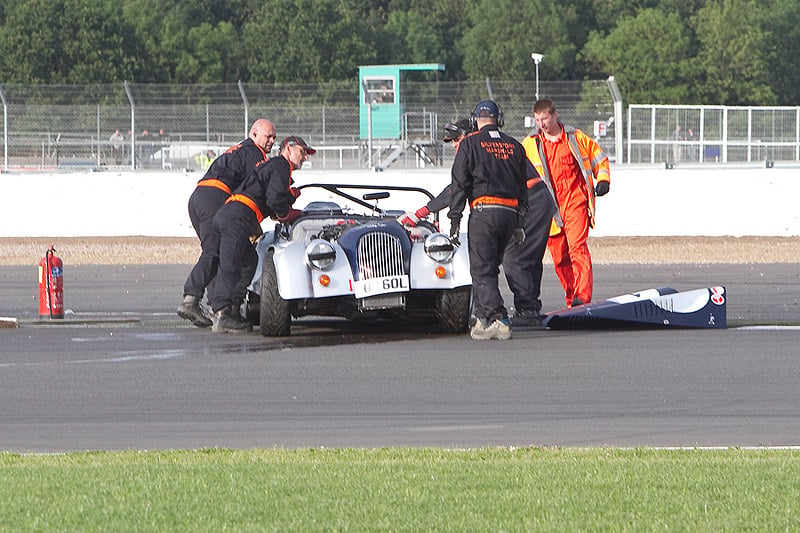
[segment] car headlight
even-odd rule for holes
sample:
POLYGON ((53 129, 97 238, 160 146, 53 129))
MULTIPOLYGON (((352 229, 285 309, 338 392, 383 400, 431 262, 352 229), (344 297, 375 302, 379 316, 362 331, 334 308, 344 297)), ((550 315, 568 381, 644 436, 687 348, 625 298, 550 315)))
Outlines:
POLYGON ((314 268, 324 270, 330 267, 335 262, 336 256, 336 252, 334 246, 328 241, 318 239, 311 242, 307 247, 305 253, 308 264, 314 268))
POLYGON ((445 235, 441 233, 435 233, 430 235, 425 239, 424 248, 426 255, 436 262, 442 263, 449 262, 452 258, 455 252, 455 248, 449 238, 445 235))

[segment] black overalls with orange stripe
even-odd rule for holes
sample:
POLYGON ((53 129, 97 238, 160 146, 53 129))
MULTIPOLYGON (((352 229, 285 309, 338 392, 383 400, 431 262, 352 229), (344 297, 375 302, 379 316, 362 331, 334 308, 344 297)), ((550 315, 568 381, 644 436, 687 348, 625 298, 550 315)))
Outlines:
POLYGON ((499 131, 497 124, 487 124, 475 133, 466 136, 461 142, 453 164, 450 197, 450 210, 448 214, 452 227, 459 227, 465 203, 469 202, 471 209, 468 224, 470 270, 473 286, 473 309, 475 316, 488 324, 508 317, 499 288, 499 269, 506 247, 512 238, 520 219, 519 211, 527 210, 527 198, 526 177, 527 159, 521 144, 513 138, 499 131))
POLYGON ((249 174, 241 185, 219 210, 214 218, 213 224, 212 245, 217 253, 218 268, 214 285, 209 288, 208 302, 213 312, 229 307, 238 307, 244 300, 248 286, 253 277, 259 258, 249 237, 261 234, 261 221, 267 217, 283 218, 288 214, 296 198, 290 191, 292 168, 288 160, 281 155, 257 164, 255 170, 249 174))
POLYGON ((502 262, 506 280, 513 294, 515 317, 512 321, 512 325, 523 324, 522 317, 530 319, 540 319, 542 304, 540 297, 543 268, 543 258, 547 245, 552 217, 555 210, 555 203, 546 185, 533 166, 529 164, 527 184, 528 210, 524 219, 525 241, 520 246, 512 242, 507 246, 502 262))
POLYGON ((214 216, 226 200, 258 163, 267 160, 267 153, 249 138, 230 148, 214 160, 205 175, 198 183, 189 200, 188 209, 191 222, 201 242, 201 255, 186 280, 184 286, 184 295, 190 295, 202 300, 207 286, 211 285, 217 270, 216 240, 212 244, 213 222, 214 216))

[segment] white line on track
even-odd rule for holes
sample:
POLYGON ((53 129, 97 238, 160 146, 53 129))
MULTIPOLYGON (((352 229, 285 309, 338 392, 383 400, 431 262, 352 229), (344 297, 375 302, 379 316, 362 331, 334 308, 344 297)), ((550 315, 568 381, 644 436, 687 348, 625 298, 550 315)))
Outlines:
POLYGON ((762 325, 758 326, 741 326, 734 329, 741 330, 751 330, 784 331, 782 330, 793 331, 800 330, 800 326, 778 325, 762 325))

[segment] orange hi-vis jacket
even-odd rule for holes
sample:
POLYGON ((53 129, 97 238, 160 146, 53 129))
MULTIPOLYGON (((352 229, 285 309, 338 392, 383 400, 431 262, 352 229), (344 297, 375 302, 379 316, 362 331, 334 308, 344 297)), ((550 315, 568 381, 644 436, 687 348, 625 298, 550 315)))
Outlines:
MULTIPOLYGON (((561 124, 567 138, 569 147, 573 156, 579 164, 587 184, 589 220, 590 227, 594 227, 595 217, 595 181, 605 181, 610 182, 610 170, 608 157, 601 148, 593 139, 577 128, 561 124)), ((531 134, 522 140, 522 144, 526 151, 526 155, 545 182, 551 194, 556 201, 550 170, 545 163, 546 159, 542 143, 544 133, 540 131, 531 134)), ((551 235, 559 232, 558 228, 563 228, 563 222, 557 209, 554 218, 554 227, 551 231, 551 235)))

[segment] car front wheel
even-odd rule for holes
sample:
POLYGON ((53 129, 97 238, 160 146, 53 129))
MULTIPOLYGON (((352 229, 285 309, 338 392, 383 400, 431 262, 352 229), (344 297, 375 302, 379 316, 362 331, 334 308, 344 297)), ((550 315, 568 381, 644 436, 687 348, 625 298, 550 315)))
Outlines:
POLYGON ((465 333, 469 328, 469 320, 471 311, 472 297, 472 286, 465 286, 449 290, 443 290, 437 301, 437 314, 441 330, 446 333, 465 333))
POLYGON ((260 300, 260 328, 263 336, 290 336, 291 315, 289 302, 281 298, 278 289, 276 269, 273 257, 275 252, 269 251, 265 256, 262 263, 261 291, 260 300))

